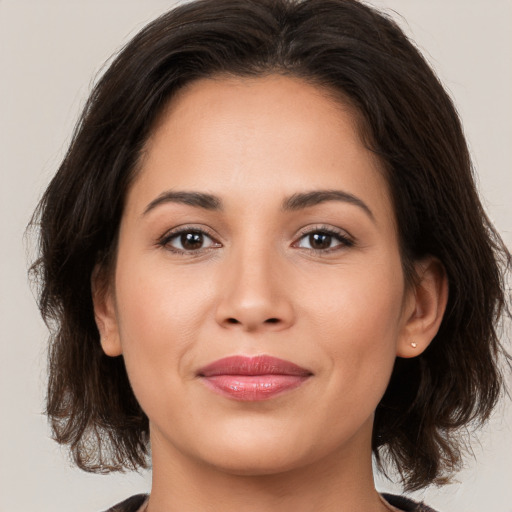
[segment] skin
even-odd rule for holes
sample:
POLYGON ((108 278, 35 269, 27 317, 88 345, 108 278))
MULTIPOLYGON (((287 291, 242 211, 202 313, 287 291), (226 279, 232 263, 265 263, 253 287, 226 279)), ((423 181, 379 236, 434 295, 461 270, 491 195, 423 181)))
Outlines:
POLYGON ((220 78, 197 81, 183 89, 163 112, 147 144, 139 175, 129 191, 121 224, 115 275, 106 293, 92 283, 96 316, 104 350, 110 356, 123 355, 134 392, 150 421, 154 481, 148 508, 149 512, 196 511, 386 511, 374 488, 371 461, 371 437, 374 412, 387 386, 396 356, 412 357, 424 351, 437 331, 446 305, 447 285, 441 265, 431 258, 416 263, 419 283, 408 288, 403 278, 394 213, 385 177, 377 159, 360 141, 353 111, 316 87, 291 77, 272 76, 257 78, 220 78), (239 402, 213 392, 197 377, 198 369, 225 356, 264 354, 279 357, 308 369, 313 375, 297 388, 262 402, 239 402), (285 210, 282 203, 295 194, 320 190, 340 190, 362 201, 327 200, 299 209, 285 210), (169 191, 213 194, 222 202, 222 209, 214 210, 161 198, 169 191), (193 249, 184 251, 180 236, 170 237, 178 227, 206 232, 193 249), (326 228, 340 234, 322 240, 321 248, 312 249, 312 232, 321 235, 326 228))

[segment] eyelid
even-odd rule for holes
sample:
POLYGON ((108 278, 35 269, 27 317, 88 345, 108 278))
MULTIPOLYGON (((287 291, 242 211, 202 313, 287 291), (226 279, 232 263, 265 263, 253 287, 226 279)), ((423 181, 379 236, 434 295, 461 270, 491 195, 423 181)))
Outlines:
POLYGON ((329 225, 315 225, 302 228, 297 235, 292 245, 295 246, 301 239, 314 233, 321 233, 331 235, 341 242, 340 245, 326 249, 318 249, 297 247, 300 249, 316 253, 328 254, 330 252, 334 252, 345 249, 348 247, 353 247, 356 243, 356 239, 349 233, 345 230, 329 225))
MULTIPOLYGON (((156 245, 164 248, 176 254, 187 255, 199 255, 203 253, 224 246, 219 240, 219 236, 214 233, 212 229, 207 226, 194 224, 183 224, 170 229, 157 239, 156 245), (212 240, 213 245, 195 250, 182 250, 169 245, 170 241, 180 235, 189 232, 193 232, 200 233, 212 240)), ((317 254, 327 254, 331 252, 336 252, 354 246, 356 242, 355 238, 345 230, 331 225, 311 225, 303 228, 298 232, 291 246, 317 254), (297 247, 298 242, 303 238, 314 233, 322 233, 332 236, 340 242, 337 246, 325 249, 318 249, 301 247, 297 247)))
POLYGON ((198 255, 214 248, 218 248, 222 246, 222 244, 218 239, 219 237, 209 228, 203 225, 199 226, 195 224, 185 224, 174 227, 168 230, 156 240, 156 245, 164 248, 176 254, 187 255, 198 255), (200 233, 209 238, 213 241, 214 246, 199 249, 192 251, 176 249, 168 244, 171 240, 184 233, 189 233, 191 232, 200 233))

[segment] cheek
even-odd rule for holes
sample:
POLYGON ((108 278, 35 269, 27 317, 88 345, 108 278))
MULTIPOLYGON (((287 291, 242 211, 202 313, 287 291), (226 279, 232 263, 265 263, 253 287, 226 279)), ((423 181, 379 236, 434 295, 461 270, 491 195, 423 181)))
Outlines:
POLYGON ((353 402, 367 402, 369 395, 374 394, 376 406, 387 385, 396 355, 397 342, 400 335, 403 294, 403 280, 400 266, 381 266, 377 264, 359 270, 352 268, 346 272, 339 272, 335 278, 331 278, 329 287, 322 292, 318 291, 302 294, 309 297, 306 307, 310 312, 316 339, 330 359, 332 374, 331 385, 344 391, 351 390, 353 402), (390 271, 395 267, 397 272, 390 271))
POLYGON ((153 261, 142 264, 133 262, 128 255, 118 266, 116 274, 116 304, 119 332, 125 362, 132 386, 140 402, 144 405, 155 394, 150 392, 158 379, 157 388, 163 389, 167 386, 174 386, 187 373, 190 351, 206 318, 210 313, 211 287, 201 279, 188 279, 180 269, 170 272, 170 266, 153 261), (144 391, 147 387, 148 397, 144 397, 144 391))
POLYGON ((307 297, 307 301, 304 305, 305 309, 312 312, 312 316, 318 320, 318 328, 322 329, 327 328, 338 329, 358 339, 378 342, 379 338, 383 339, 388 335, 395 334, 399 331, 404 289, 404 283, 400 265, 386 264, 377 262, 370 265, 351 266, 329 273, 326 277, 316 275, 316 281, 306 284, 300 291, 301 297, 307 297))

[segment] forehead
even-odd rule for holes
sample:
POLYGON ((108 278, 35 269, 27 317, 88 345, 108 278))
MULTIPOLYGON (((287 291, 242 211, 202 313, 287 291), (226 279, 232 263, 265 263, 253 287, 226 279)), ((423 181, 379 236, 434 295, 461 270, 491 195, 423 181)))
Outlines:
MULTIPOLYGON (((334 92, 324 87, 317 86, 298 78, 280 75, 269 75, 255 78, 222 76, 194 81, 178 91, 160 115, 146 146, 146 151, 151 151, 165 139, 169 142, 171 138, 178 137, 183 140, 194 139, 200 141, 203 149, 229 149, 224 152, 232 157, 235 150, 243 144, 247 148, 265 144, 267 153, 275 149, 283 150, 283 144, 290 148, 294 139, 299 143, 309 140, 312 149, 318 147, 321 137, 327 145, 334 137, 337 143, 344 141, 349 143, 345 149, 365 150, 359 135, 359 113, 348 102, 341 99, 341 94, 336 97, 334 92), (226 140, 225 135, 231 136, 226 140)), ((368 152, 369 159, 374 156, 368 152)))
POLYGON ((147 202, 166 189, 198 189, 221 196, 234 192, 260 198, 275 195, 289 195, 303 190, 342 188, 348 192, 372 196, 371 201, 389 209, 389 197, 386 180, 377 157, 365 147, 359 134, 357 113, 351 106, 336 99, 330 91, 296 78, 277 75, 254 78, 224 77, 198 80, 183 88, 169 103, 160 116, 145 147, 140 173, 130 193, 147 202))

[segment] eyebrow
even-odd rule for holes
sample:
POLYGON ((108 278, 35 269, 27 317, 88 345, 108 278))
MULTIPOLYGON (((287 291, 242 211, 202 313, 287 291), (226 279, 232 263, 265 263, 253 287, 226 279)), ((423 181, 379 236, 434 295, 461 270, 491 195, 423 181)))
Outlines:
POLYGON ((145 215, 158 206, 167 203, 177 203, 214 211, 222 210, 222 203, 220 199, 213 195, 205 193, 181 191, 165 191, 147 205, 143 213, 145 215))
POLYGON ((372 221, 376 221, 373 213, 366 203, 359 198, 347 192, 338 190, 319 190, 303 193, 298 193, 294 194, 285 200, 282 207, 283 211, 294 211, 307 208, 318 205, 325 202, 332 201, 338 201, 348 203, 356 206, 360 208, 369 216, 372 221))
MULTIPOLYGON (((284 200, 282 206, 282 211, 295 211, 315 206, 330 201, 338 201, 351 204, 360 208, 375 222, 375 218, 370 208, 359 198, 347 192, 338 190, 316 190, 314 191, 294 194, 284 200)), ((197 192, 179 191, 165 191, 148 204, 143 213, 145 215, 160 205, 168 203, 174 203, 183 204, 212 211, 220 211, 223 209, 222 200, 217 196, 210 194, 197 192)))

